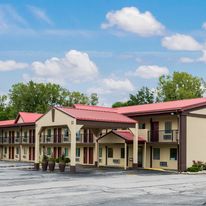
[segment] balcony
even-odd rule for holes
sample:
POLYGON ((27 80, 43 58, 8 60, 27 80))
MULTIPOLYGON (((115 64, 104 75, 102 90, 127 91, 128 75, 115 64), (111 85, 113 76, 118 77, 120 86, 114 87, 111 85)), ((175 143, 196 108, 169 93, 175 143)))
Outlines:
POLYGON ((89 144, 94 143, 94 138, 92 134, 79 134, 81 135, 76 135, 76 143, 78 143, 89 144))
POLYGON ((53 144, 57 143, 55 144, 69 143, 71 142, 71 138, 69 134, 69 136, 59 135, 60 136, 53 135, 49 136, 47 135, 43 135, 42 137, 41 135, 40 142, 40 143, 45 144, 51 144, 55 143, 53 144))
POLYGON ((160 142, 169 143, 174 142, 172 143, 177 143, 179 138, 179 131, 177 130, 152 130, 154 131, 150 130, 152 131, 148 131, 148 142, 160 142))

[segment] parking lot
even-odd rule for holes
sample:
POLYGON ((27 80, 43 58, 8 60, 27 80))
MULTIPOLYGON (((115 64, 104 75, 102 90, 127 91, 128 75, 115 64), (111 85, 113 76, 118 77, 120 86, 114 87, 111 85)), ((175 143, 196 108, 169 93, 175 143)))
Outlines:
POLYGON ((34 171, 30 169, 31 165, 20 163, 14 163, 0 162, 0 205, 84 205, 166 205, 206 205, 206 175, 185 175, 142 170, 134 171, 124 171, 113 169, 102 169, 84 168, 78 169, 77 174, 71 174, 67 171, 64 175, 57 171, 53 173, 38 171, 34 171))

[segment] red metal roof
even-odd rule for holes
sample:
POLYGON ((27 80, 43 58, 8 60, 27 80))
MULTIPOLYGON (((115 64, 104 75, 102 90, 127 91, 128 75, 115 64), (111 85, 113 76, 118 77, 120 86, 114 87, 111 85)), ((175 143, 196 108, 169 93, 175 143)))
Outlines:
POLYGON ((111 112, 115 112, 118 111, 114 108, 105 107, 101 106, 96 106, 88 105, 78 104, 74 104, 74 108, 79 109, 89 110, 96 111, 100 111, 111 112))
POLYGON ((62 111, 70 116, 71 116, 78 120, 93 121, 105 122, 109 122, 124 123, 134 124, 138 121, 136 121, 121 114, 114 112, 92 110, 82 109, 70 108, 60 107, 56 107, 57 109, 62 111))
POLYGON ((17 123, 19 118, 21 117, 23 121, 23 123, 35 123, 36 120, 42 116, 42 114, 35 113, 23 112, 19 112, 19 114, 15 121, 15 123, 17 123))
POLYGON ((206 98, 197 98, 195 99, 189 99, 183 100, 171 101, 159 103, 148 104, 131 106, 123 107, 116 108, 118 112, 122 114, 137 113, 137 114, 148 113, 158 112, 169 111, 183 110, 193 108, 204 105, 206 106, 206 98))
MULTIPOLYGON (((133 141, 134 136, 132 132, 128 130, 113 130, 112 132, 117 135, 121 137, 127 141, 133 141)), ((147 141, 143 138, 139 136, 138 138, 138 142, 144 142, 147 141)))
POLYGON ((4 121, 0 121, 0 126, 4 126, 13 125, 15 121, 16 120, 6 120, 4 121))

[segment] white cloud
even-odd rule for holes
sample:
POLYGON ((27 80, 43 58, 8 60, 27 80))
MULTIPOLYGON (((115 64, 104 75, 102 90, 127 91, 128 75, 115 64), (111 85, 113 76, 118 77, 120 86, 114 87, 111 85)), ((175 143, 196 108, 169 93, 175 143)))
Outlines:
POLYGON ((202 25, 202 28, 206 30, 206 23, 205 21, 202 25))
POLYGON ((26 20, 20 15, 18 13, 13 6, 12 6, 8 4, 4 4, 0 5, 0 29, 2 33, 2 30, 6 30, 12 27, 24 27, 28 25, 26 20))
POLYGON ((170 50, 188 51, 197 51, 202 49, 202 46, 192 37, 188 35, 180 34, 175 34, 175 35, 164 37, 162 40, 162 46, 170 50))
POLYGON ((191 63, 195 62, 195 59, 194 59, 187 57, 181 57, 180 60, 181 63, 191 63))
POLYGON ((98 83, 99 86, 90 88, 86 91, 89 93, 97 93, 103 95, 110 94, 111 96, 112 92, 114 94, 121 93, 121 94, 133 91, 134 89, 134 87, 131 81, 128 79, 119 80, 111 78, 104 78, 106 79, 99 80, 98 83), (120 92, 117 92, 118 91, 120 92))
POLYGON ((143 65, 138 67, 133 75, 140 76, 142 78, 146 79, 157 78, 161 76, 161 75, 165 75, 169 74, 169 71, 167 67, 162 67, 155 65, 143 65))
POLYGON ((8 60, 6 61, 0 61, 0 71, 12 71, 20 69, 24 69, 28 67, 28 64, 27 63, 17 62, 13 60, 8 60))
POLYGON ((40 8, 39 8, 35 6, 28 5, 28 7, 31 12, 34 16, 40 20, 41 20, 47 23, 48 24, 52 25, 53 23, 49 17, 47 15, 45 11, 40 8))
POLYGON ((63 83, 64 81, 81 82, 91 80, 95 78, 98 74, 98 69, 94 62, 90 59, 87 53, 82 52, 74 50, 69 50, 65 55, 65 57, 61 58, 53 57, 49 59, 48 59, 44 62, 36 61, 31 64, 35 77, 39 79, 52 79, 57 81, 57 82, 61 81, 63 83))
POLYGON ((153 15, 148 11, 142 13, 135 7, 125 7, 120 10, 107 12, 106 16, 107 22, 102 24, 100 28, 107 29, 113 27, 117 27, 117 28, 125 31, 128 32, 134 33, 140 36, 146 37, 149 36, 158 35, 162 35, 164 32, 165 28, 161 23, 157 21, 153 15))
POLYGON ((201 57, 196 60, 200 62, 206 63, 206 50, 203 50, 202 52, 202 56, 201 57))
POLYGON ((110 78, 105 78, 107 79, 103 79, 103 83, 106 88, 110 90, 115 90, 126 91, 130 91, 134 90, 134 86, 132 85, 131 81, 127 79, 121 80, 117 80, 110 78))

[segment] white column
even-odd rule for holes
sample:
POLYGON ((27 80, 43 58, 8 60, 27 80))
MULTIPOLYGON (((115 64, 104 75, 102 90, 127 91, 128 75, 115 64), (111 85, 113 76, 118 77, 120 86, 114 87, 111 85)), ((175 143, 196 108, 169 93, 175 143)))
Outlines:
POLYGON ((40 157, 39 150, 40 152, 40 136, 39 131, 40 133, 40 127, 39 129, 37 125, 35 125, 35 131, 36 129, 35 134, 35 162, 34 166, 37 171, 39 169, 40 157))
POLYGON ((69 126, 68 124, 68 126, 70 129, 71 135, 71 148, 70 153, 71 151, 70 158, 70 172, 75 172, 76 170, 76 120, 73 120, 71 125, 70 126, 70 128, 69 126))
POLYGON ((124 143, 125 146, 125 150, 124 148, 125 157, 124 168, 126 171, 127 167, 127 158, 128 160, 127 153, 127 143, 125 141, 125 145, 124 143))
POLYGON ((75 172, 76 170, 76 133, 80 130, 83 125, 78 125, 77 126, 76 121, 75 119, 71 121, 71 125, 68 125, 69 130, 70 128, 71 136, 71 148, 70 153, 71 151, 70 158, 70 172, 75 172))
POLYGON ((130 129, 132 132, 134 136, 133 141, 133 167, 136 168, 138 167, 138 123, 136 123, 135 126, 135 128, 130 128, 130 129))
POLYGON ((92 129, 93 135, 94 133, 95 148, 94 156, 95 166, 98 167, 99 165, 99 144, 97 140, 99 138, 101 131, 100 129, 92 129))

